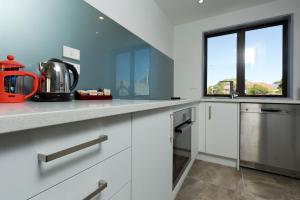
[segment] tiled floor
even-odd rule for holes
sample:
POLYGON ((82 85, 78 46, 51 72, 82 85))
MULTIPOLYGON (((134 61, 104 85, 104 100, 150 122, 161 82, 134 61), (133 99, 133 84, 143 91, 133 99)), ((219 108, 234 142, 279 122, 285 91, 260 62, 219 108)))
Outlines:
POLYGON ((300 180, 292 179, 286 177, 274 175, 253 170, 242 168, 240 172, 239 172, 232 168, 200 161, 196 161, 192 168, 177 197, 176 200, 300 200, 300 180))

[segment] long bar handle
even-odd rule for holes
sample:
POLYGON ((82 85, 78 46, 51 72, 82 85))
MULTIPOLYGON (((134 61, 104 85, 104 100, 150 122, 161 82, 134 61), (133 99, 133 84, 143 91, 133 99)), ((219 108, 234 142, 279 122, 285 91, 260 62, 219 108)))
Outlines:
POLYGON ((107 188, 108 184, 106 181, 102 180, 100 180, 98 184, 98 188, 93 192, 82 200, 90 200, 94 197, 100 193, 105 189, 107 188))
POLYGON ((212 116, 212 109, 210 105, 209 107, 209 120, 211 120, 212 116))
POLYGON ((100 137, 94 140, 84 143, 68 148, 51 154, 47 155, 39 153, 38 156, 38 160, 42 162, 49 162, 54 160, 65 156, 73 153, 84 149, 94 145, 99 144, 103 142, 108 140, 108 136, 106 135, 101 135, 100 137))
POLYGON ((277 113, 284 112, 280 109, 274 109, 270 108, 270 109, 263 108, 262 107, 261 112, 273 113, 277 113))

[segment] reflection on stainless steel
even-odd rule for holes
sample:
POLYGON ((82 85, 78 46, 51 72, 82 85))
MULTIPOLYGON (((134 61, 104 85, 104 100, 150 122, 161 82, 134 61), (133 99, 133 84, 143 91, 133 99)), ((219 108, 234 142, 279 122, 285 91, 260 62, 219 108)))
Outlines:
POLYGON ((300 178, 300 105, 263 104, 241 104, 241 126, 240 149, 240 165, 243 166, 262 170, 294 177, 300 178))
POLYGON ((39 81, 40 79, 39 89, 37 94, 35 97, 35 101, 71 101, 71 91, 75 89, 79 80, 79 75, 76 69, 73 65, 58 59, 51 59, 46 62, 40 63, 39 68, 40 72, 40 76, 39 81), (70 74, 74 75, 73 76, 71 84, 71 78, 70 74))
POLYGON ((77 71, 74 67, 73 65, 69 64, 57 59, 52 59, 46 62, 40 63, 39 68, 41 75, 40 79, 39 92, 44 93, 69 93, 76 87, 78 80, 78 75, 77 71), (72 72, 72 73, 74 77, 72 85, 71 84, 70 72, 72 72))
POLYGON ((71 88, 70 72, 66 65, 67 63, 53 61, 49 60, 51 61, 45 62, 40 64, 39 68, 41 72, 39 91, 41 93, 70 93, 73 88, 74 90, 74 87, 71 88))
POLYGON ((174 119, 173 124, 174 128, 173 139, 173 187, 174 189, 191 160, 191 137, 192 115, 192 108, 188 108, 190 109, 185 109, 174 113, 174 119))

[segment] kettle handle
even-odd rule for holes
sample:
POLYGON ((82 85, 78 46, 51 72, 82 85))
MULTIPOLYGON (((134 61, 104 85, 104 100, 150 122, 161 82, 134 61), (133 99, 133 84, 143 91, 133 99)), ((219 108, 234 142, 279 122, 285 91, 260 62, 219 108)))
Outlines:
POLYGON ((78 83, 79 77, 79 75, 76 68, 72 65, 68 63, 64 62, 64 63, 68 70, 70 70, 73 74, 73 82, 70 88, 71 91, 74 90, 78 83))
POLYGON ((38 85, 39 81, 37 80, 39 80, 37 76, 33 73, 27 72, 23 72, 24 74, 24 76, 29 76, 33 78, 33 81, 32 92, 25 96, 24 98, 25 100, 31 97, 36 93, 38 89, 38 85))

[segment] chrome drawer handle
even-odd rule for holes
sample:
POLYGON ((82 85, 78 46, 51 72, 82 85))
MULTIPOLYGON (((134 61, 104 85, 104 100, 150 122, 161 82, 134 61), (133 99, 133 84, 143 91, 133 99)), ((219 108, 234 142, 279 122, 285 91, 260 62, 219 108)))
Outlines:
POLYGON ((67 149, 63 150, 47 155, 39 153, 38 156, 38 160, 42 162, 49 162, 54 160, 65 156, 81 150, 97 144, 99 144, 103 142, 108 140, 108 136, 106 135, 101 135, 100 137, 94 140, 84 143, 71 147, 67 149))
POLYGON ((106 188, 107 188, 108 185, 106 181, 102 180, 100 181, 99 181, 98 185, 98 189, 97 189, 89 195, 82 200, 90 200, 94 197, 100 193, 106 188))

